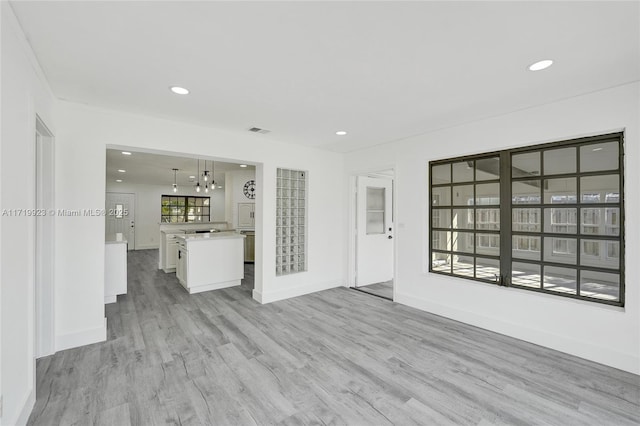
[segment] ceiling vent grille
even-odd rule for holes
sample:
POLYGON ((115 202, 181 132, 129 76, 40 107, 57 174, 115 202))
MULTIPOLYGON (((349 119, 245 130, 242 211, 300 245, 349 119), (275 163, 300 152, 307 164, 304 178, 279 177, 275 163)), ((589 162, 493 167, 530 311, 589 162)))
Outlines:
POLYGON ((270 130, 268 130, 256 127, 252 127, 248 129, 250 132, 264 134, 270 133, 270 130))

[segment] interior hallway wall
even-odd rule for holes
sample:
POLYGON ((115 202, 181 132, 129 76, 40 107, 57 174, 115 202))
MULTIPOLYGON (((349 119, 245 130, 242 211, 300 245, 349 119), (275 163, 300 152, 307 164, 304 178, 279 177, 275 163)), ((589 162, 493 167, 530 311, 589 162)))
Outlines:
MULTIPOLYGON (((35 134, 37 114, 51 131, 56 135, 55 108, 56 102, 9 4, 4 0, 0 5, 1 33, 1 61, 2 65, 1 82, 2 94, 1 103, 0 190, 0 210, 35 209, 35 134)), ((22 424, 26 421, 35 400, 35 314, 34 310, 35 228, 35 217, 18 213, 2 215, 0 221, 0 328, 0 392, 3 396, 2 425, 22 424)))

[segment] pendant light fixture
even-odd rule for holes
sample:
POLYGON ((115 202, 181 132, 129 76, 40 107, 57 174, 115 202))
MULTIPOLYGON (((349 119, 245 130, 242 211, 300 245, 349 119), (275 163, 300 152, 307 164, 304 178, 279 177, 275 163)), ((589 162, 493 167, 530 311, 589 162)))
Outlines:
POLYGON ((200 179, 199 166, 199 158, 197 161, 197 179, 198 179, 197 183, 195 187, 195 190, 198 194, 201 190, 199 180, 200 179))
POLYGON ((212 161, 212 165, 211 180, 211 189, 214 190, 215 190, 216 186, 215 185, 215 163, 216 162, 212 161))
POLYGON ((206 182, 208 182, 209 176, 209 171, 207 169, 207 160, 205 160, 205 170, 203 172, 203 180, 206 182))
POLYGON ((205 160, 205 169, 203 173, 203 178, 205 182, 205 193, 208 193, 209 191, 209 184, 208 182, 209 172, 210 171, 206 170, 207 166, 207 160, 205 160))
POLYGON ((174 176, 173 191, 175 194, 178 190, 177 183, 177 173, 178 169, 176 168, 171 169, 174 171, 174 176))

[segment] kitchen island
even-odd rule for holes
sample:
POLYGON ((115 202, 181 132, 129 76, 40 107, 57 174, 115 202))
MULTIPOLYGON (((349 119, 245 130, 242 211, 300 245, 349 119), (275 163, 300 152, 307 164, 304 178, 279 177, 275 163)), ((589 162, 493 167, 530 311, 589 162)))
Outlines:
POLYGON ((175 236, 178 245, 177 254, 176 276, 183 287, 191 294, 240 285, 244 275, 244 242, 245 236, 234 232, 215 232, 211 233, 189 234, 179 234, 175 236))

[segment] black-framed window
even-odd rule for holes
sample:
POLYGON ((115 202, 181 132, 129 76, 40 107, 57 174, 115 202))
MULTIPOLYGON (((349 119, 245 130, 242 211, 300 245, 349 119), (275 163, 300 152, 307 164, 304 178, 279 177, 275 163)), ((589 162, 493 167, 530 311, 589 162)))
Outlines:
POLYGON ((601 136, 578 139, 459 158, 430 162, 430 252, 429 271, 487 282, 615 305, 624 306, 624 248, 623 133, 615 133, 601 136))
POLYGON ((161 200, 161 223, 205 222, 210 222, 210 197, 182 196, 162 195, 161 200))

